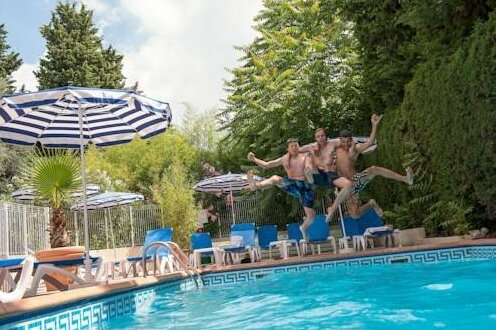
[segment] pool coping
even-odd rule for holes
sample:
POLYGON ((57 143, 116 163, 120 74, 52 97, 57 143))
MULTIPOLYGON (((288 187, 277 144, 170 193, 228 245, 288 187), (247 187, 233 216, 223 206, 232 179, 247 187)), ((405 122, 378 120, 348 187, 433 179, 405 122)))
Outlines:
MULTIPOLYGON (((79 304, 88 303, 132 291, 136 289, 144 289, 168 283, 179 282, 187 277, 183 271, 170 274, 114 280, 109 283, 61 292, 52 293, 23 299, 19 301, 4 304, 0 303, 0 324, 6 324, 46 313, 65 309, 75 303, 79 304)), ((240 271, 255 270, 305 264, 311 264, 329 261, 350 260, 362 258, 410 253, 415 252, 483 246, 496 246, 496 239, 481 239, 477 240, 470 240, 453 243, 430 244, 402 247, 376 249, 344 254, 323 253, 319 255, 309 255, 301 258, 292 256, 288 259, 261 260, 260 262, 225 266, 209 266, 201 270, 202 275, 220 274, 240 271)))

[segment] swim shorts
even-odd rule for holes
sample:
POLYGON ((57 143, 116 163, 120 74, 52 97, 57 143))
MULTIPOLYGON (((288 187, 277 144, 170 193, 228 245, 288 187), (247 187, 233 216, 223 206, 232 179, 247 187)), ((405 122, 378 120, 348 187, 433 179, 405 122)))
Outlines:
POLYGON ((353 194, 358 194, 366 187, 370 180, 368 178, 368 172, 366 171, 362 171, 364 172, 356 173, 352 178, 352 182, 353 186, 352 191, 353 194))
POLYGON ((310 208, 313 208, 314 204, 314 192, 310 183, 305 181, 289 179, 290 178, 283 178, 283 184, 277 186, 281 189, 294 197, 298 198, 303 206, 310 208))
POLYGON ((339 176, 337 172, 331 171, 325 171, 318 169, 318 173, 313 173, 314 182, 313 184, 320 187, 325 188, 334 188, 334 186, 333 181, 339 178, 339 176))

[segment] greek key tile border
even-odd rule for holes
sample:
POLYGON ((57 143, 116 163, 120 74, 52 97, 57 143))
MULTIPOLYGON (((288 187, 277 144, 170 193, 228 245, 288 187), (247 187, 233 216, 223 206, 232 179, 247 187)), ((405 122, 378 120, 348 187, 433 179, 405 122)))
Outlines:
MULTIPOLYGON (((44 313, 26 320, 17 321, 7 324, 0 324, 0 330, 71 330, 88 329, 94 327, 101 327, 102 323, 106 322, 115 317, 132 314, 141 308, 146 308, 153 300, 155 296, 167 291, 184 290, 188 284, 184 281, 175 281, 141 289, 137 289, 131 292, 116 294, 106 298, 84 303, 77 307, 67 307, 61 310, 50 311, 44 311, 44 313)), ((384 265, 399 262, 425 263, 430 262, 469 260, 479 259, 483 260, 496 259, 496 246, 474 246, 466 247, 399 253, 336 260, 285 266, 219 273, 201 276, 205 285, 221 285, 242 282, 252 281, 270 274, 299 272, 334 267, 342 267, 376 265, 384 265)))
POLYGON ((91 302, 84 303, 77 307, 69 307, 65 309, 53 312, 47 312, 43 315, 26 320, 18 321, 3 325, 0 324, 0 330, 72 330, 89 329, 94 327, 101 328, 102 323, 106 322, 113 318, 126 315, 131 315, 141 308, 145 308, 153 301, 154 297, 166 291, 180 290, 183 281, 176 281, 158 285, 144 289, 137 289, 130 292, 113 295, 110 297, 91 302))
POLYGON ((398 263, 427 263, 449 261, 458 261, 480 259, 496 259, 496 246, 476 246, 472 247, 467 247, 443 249, 398 253, 363 257, 359 257, 311 263, 248 270, 218 273, 206 275, 202 277, 205 285, 220 285, 251 281, 270 274, 297 272, 319 269, 356 266, 383 265, 398 263))

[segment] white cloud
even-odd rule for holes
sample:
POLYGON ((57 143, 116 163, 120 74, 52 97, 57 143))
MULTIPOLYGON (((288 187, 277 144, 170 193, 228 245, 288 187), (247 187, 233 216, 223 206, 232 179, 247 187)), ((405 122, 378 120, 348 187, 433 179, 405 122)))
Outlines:
MULTIPOLYGON (((240 54, 232 46, 247 44, 255 38, 255 32, 252 28, 253 18, 262 7, 262 1, 246 0, 198 0, 194 1, 172 0, 144 0, 140 1, 121 0, 121 9, 140 23, 138 33, 143 36, 140 43, 135 45, 124 56, 124 72, 129 84, 139 81, 140 85, 148 96, 171 101, 175 123, 179 125, 185 108, 181 106, 181 102, 190 102, 197 108, 203 110, 221 106, 220 99, 224 98, 223 80, 230 77, 225 68, 236 66, 240 54)), ((120 45, 114 44, 118 50, 120 45)))
POLYGON ((37 81, 35 76, 33 72, 38 68, 38 64, 30 64, 26 63, 21 65, 19 69, 13 73, 13 79, 16 81, 15 86, 19 89, 24 83, 26 90, 33 91, 37 90, 37 81))
MULTIPOLYGON (((239 66, 237 59, 243 54, 233 49, 234 45, 244 45, 249 43, 255 38, 255 32, 252 28, 254 16, 263 8, 262 0, 119 0, 111 3, 102 0, 82 0, 86 5, 95 12, 96 25, 103 30, 104 39, 106 31, 112 31, 113 35, 121 34, 119 39, 126 40, 126 44, 113 40, 107 40, 124 55, 124 74, 127 78, 127 86, 132 85, 137 80, 147 96, 171 102, 175 124, 180 124, 185 110, 183 102, 188 102, 201 111, 221 106, 221 99, 225 98, 223 87, 223 79, 230 79, 230 74, 224 69, 239 66), (127 38, 117 27, 127 21, 138 28, 127 38), (134 40, 132 45, 129 40, 134 40)), ((14 74, 19 86, 24 82, 29 90, 35 90, 37 84, 32 71, 36 69, 37 64, 25 64, 14 74)))

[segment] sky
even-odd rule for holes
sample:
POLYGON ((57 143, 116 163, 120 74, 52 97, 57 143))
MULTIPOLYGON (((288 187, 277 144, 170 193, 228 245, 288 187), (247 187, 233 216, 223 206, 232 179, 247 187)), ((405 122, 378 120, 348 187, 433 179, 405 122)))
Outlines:
MULTIPOLYGON (((253 19, 263 7, 262 0, 82 0, 94 13, 94 22, 99 29, 105 46, 111 45, 124 55, 124 65, 123 72, 126 78, 126 85, 133 85, 137 80, 147 96, 171 103, 174 124, 180 124, 187 109, 183 103, 190 103, 194 109, 201 112, 222 107, 222 100, 226 95, 223 89, 223 79, 231 79, 231 74, 225 70, 241 65, 238 59, 243 55, 233 47, 250 44, 256 36, 253 19)), ((37 69, 40 59, 45 53, 45 41, 39 32, 42 25, 49 23, 52 12, 56 6, 57 0, 0 0, 0 24, 4 23, 7 34, 7 41, 13 51, 19 52, 24 64, 13 76, 19 88, 23 83, 30 92, 38 89, 33 71, 37 69)))

